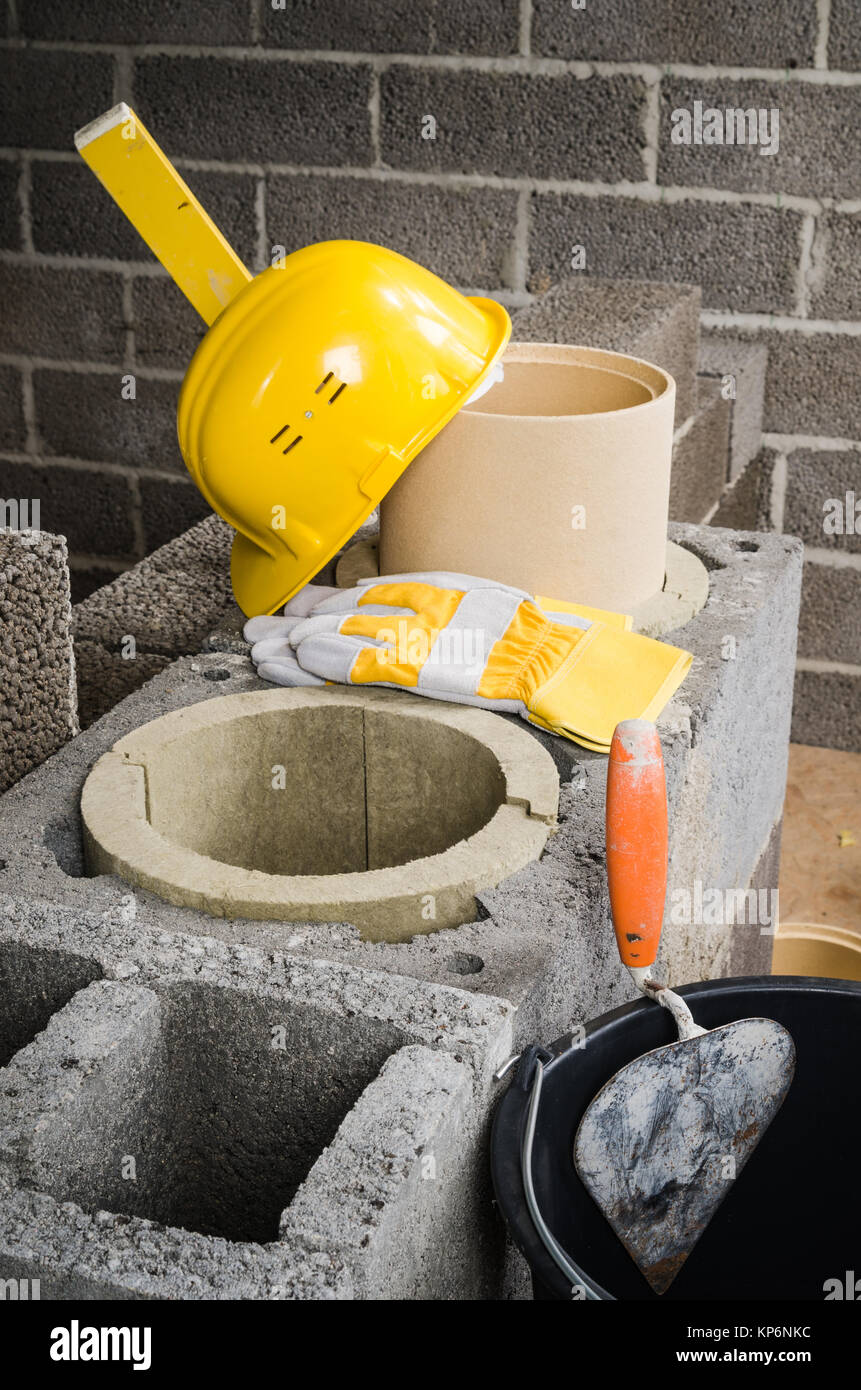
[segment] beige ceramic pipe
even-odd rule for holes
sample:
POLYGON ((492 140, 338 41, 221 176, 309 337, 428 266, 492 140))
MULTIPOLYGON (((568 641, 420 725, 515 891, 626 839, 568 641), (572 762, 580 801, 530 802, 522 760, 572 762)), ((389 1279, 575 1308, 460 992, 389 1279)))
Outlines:
POLYGON ((436 570, 458 571, 501 581, 534 593, 628 612, 659 591, 664 581, 673 427, 675 383, 665 371, 641 360, 592 348, 537 344, 511 344, 504 357, 505 379, 471 407, 465 407, 413 462, 381 504, 380 569, 383 574, 436 570))

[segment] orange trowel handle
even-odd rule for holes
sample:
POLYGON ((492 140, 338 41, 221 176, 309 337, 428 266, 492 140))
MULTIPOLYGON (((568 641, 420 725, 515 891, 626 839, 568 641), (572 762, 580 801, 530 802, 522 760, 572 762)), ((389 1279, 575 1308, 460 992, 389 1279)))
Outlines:
POLYGON ((624 965, 635 968, 651 967, 658 953, 666 894, 668 843, 666 785, 661 746, 654 723, 634 718, 617 724, 609 755, 606 803, 606 852, 609 895, 619 954, 624 965))

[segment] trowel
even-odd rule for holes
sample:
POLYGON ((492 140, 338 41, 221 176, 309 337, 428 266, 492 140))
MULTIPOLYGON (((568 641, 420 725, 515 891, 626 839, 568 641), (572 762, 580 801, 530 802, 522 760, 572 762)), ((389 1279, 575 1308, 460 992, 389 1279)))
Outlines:
POLYGON ((575 1137, 574 1158, 578 1176, 653 1289, 661 1295, 669 1288, 785 1099, 794 1074, 795 1047, 785 1027, 767 1018, 747 1018, 706 1030, 695 1023, 684 1000, 650 975, 659 949, 667 880, 667 800, 662 750, 655 726, 646 720, 629 720, 617 725, 609 756, 606 809, 606 858, 611 911, 620 957, 640 990, 672 1014, 680 1040, 650 1051, 622 1068, 605 1085, 584 1112, 575 1137))

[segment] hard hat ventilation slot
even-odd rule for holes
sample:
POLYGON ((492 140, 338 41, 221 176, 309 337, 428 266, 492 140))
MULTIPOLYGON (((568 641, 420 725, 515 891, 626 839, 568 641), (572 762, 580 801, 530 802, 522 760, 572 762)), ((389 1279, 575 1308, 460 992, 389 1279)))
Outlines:
POLYGON ((341 393, 346 389, 346 383, 341 383, 335 392, 329 399, 329 404, 333 404, 341 393))
POLYGON ((299 435, 284 449, 282 450, 282 454, 286 454, 290 452, 297 444, 301 442, 303 436, 299 435))
POLYGON ((274 443, 289 429, 289 425, 285 425, 271 438, 270 443, 274 443))
POLYGON ((315 394, 319 394, 333 377, 334 373, 329 372, 324 378, 315 390, 315 394))

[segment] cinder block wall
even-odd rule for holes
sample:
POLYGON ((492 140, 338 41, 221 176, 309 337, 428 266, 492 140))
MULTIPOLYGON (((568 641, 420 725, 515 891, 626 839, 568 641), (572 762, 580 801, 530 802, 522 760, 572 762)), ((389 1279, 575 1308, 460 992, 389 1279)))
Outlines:
POLYGON ((373 238, 405 251, 463 287, 493 293, 515 306, 570 273, 576 246, 587 275, 690 281, 702 286, 704 327, 766 343, 769 351, 765 427, 769 453, 760 484, 761 522, 805 537, 808 553, 800 648, 806 724, 794 736, 852 746, 860 676, 861 548, 853 529, 823 532, 827 502, 861 490, 861 315, 856 300, 861 277, 861 145, 861 14, 856 0, 776 0, 740 8, 682 0, 523 0, 325 0, 186 0, 120 5, 104 0, 41 4, 10 0, 0 11, 0 293, 5 323, 0 356, 0 494, 41 499, 43 527, 67 535, 78 598, 203 516, 203 502, 185 476, 174 438, 173 407, 183 368, 200 335, 200 323, 72 151, 73 130, 119 99, 134 105, 252 268, 261 269, 277 249, 335 236, 373 238), (780 110, 780 150, 671 143, 671 113, 695 103, 780 110), (122 377, 135 376, 135 400, 122 397, 122 377), (835 708, 846 711, 845 729, 832 736, 835 708))

